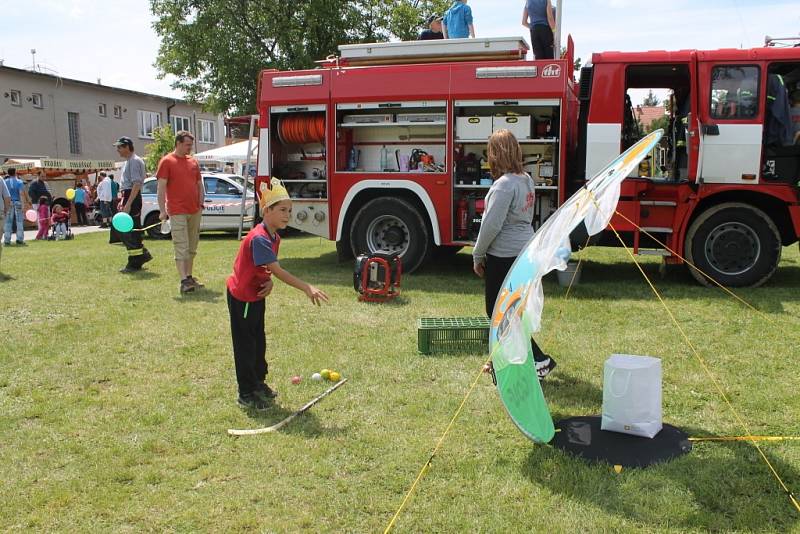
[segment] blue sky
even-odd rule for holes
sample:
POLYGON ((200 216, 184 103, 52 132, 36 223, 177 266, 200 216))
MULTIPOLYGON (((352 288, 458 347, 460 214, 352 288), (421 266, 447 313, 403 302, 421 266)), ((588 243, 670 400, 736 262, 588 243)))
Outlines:
MULTIPOLYGON (((158 80, 153 63, 159 44, 151 25, 148 0, 71 0, 0 0, 3 28, 0 43, 0 57, 8 66, 28 68, 32 65, 30 48, 37 49, 36 62, 66 77, 95 82, 100 77, 104 84, 170 96, 180 96, 171 89, 168 80, 158 80)), ((629 0, 564 0, 563 31, 572 35, 576 45, 576 55, 586 61, 592 52, 607 50, 642 50, 696 48, 704 49, 749 47, 763 45, 764 36, 797 36, 800 32, 800 3, 796 0, 731 0, 648 2, 629 0)), ((520 23, 524 0, 470 0, 478 36, 527 36, 520 23)))

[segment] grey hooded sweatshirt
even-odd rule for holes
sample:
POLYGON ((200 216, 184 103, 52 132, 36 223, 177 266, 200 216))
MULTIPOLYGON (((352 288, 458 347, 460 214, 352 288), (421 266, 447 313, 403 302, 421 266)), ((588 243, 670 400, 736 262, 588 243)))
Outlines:
POLYGON ((534 233, 532 225, 534 210, 534 181, 526 174, 505 174, 495 181, 489 190, 486 199, 486 207, 481 224, 480 231, 473 252, 473 260, 475 264, 483 263, 487 254, 498 257, 516 257, 534 233))

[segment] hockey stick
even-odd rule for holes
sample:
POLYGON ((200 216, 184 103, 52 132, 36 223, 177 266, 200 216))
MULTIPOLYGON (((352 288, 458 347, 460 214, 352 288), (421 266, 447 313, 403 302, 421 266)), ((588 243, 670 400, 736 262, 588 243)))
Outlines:
POLYGON ((228 434, 232 436, 254 435, 259 434, 273 432, 277 431, 310 408, 319 401, 342 385, 348 381, 346 377, 329 388, 321 394, 287 417, 274 425, 267 427, 255 429, 229 429, 228 434))

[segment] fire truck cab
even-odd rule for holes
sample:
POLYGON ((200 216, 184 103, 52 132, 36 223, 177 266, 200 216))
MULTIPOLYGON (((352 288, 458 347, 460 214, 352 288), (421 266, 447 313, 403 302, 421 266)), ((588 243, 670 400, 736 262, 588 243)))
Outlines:
MULTIPOLYGON (((440 258, 474 243, 491 180, 485 155, 486 142, 494 130, 512 129, 522 145, 525 167, 537 185, 534 224, 537 228, 564 200, 641 135, 630 105, 629 90, 653 88, 668 91, 671 111, 665 138, 645 166, 625 180, 613 226, 638 254, 661 254, 667 263, 683 263, 684 257, 725 286, 757 285, 767 280, 777 268, 782 246, 796 242, 800 233, 800 209, 797 186, 800 151, 779 127, 787 108, 789 95, 800 84, 800 48, 626 53, 610 52, 595 54, 576 83, 573 73, 573 46, 570 38, 564 59, 527 62, 524 40, 519 37, 353 45, 340 47, 341 57, 326 60, 316 69, 287 72, 263 70, 258 89, 259 135, 258 182, 274 176, 283 180, 294 200, 293 227, 336 241, 340 257, 385 250, 402 254, 405 271, 413 271, 433 258, 440 258)), ((594 242, 619 247, 614 234, 606 231, 594 242)))
MULTIPOLYGON (((800 148, 785 127, 789 116, 789 96, 800 88, 800 48, 763 48, 746 50, 621 52, 596 53, 581 73, 578 157, 577 172, 572 175, 571 192, 639 137, 627 92, 632 89, 667 89, 672 112, 666 135, 647 176, 632 176, 624 182, 618 210, 623 216, 614 217, 612 224, 638 253, 662 254, 668 263, 682 263, 684 258, 725 286, 758 286, 772 276, 780 259, 782 247, 796 242, 800 233, 800 209, 797 184, 800 177, 800 148)), ((614 245, 617 238, 606 231, 599 242, 614 245)), ((699 282, 708 283, 707 279, 694 269, 689 269, 699 282)))

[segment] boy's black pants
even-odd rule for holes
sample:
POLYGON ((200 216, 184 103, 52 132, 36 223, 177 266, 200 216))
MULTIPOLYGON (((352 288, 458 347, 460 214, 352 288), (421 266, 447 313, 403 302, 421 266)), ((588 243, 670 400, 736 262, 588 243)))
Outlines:
MULTIPOLYGON (((495 304, 500 290, 507 274, 517 257, 498 257, 486 254, 485 263, 485 303, 487 316, 491 319, 495 304)), ((531 344, 535 361, 543 361, 548 357, 531 337, 531 344)))
POLYGON ((261 389, 265 381, 267 372, 267 365, 265 357, 266 348, 265 331, 265 300, 247 303, 237 299, 227 290, 227 300, 230 318, 235 366, 239 395, 246 395, 261 389))

